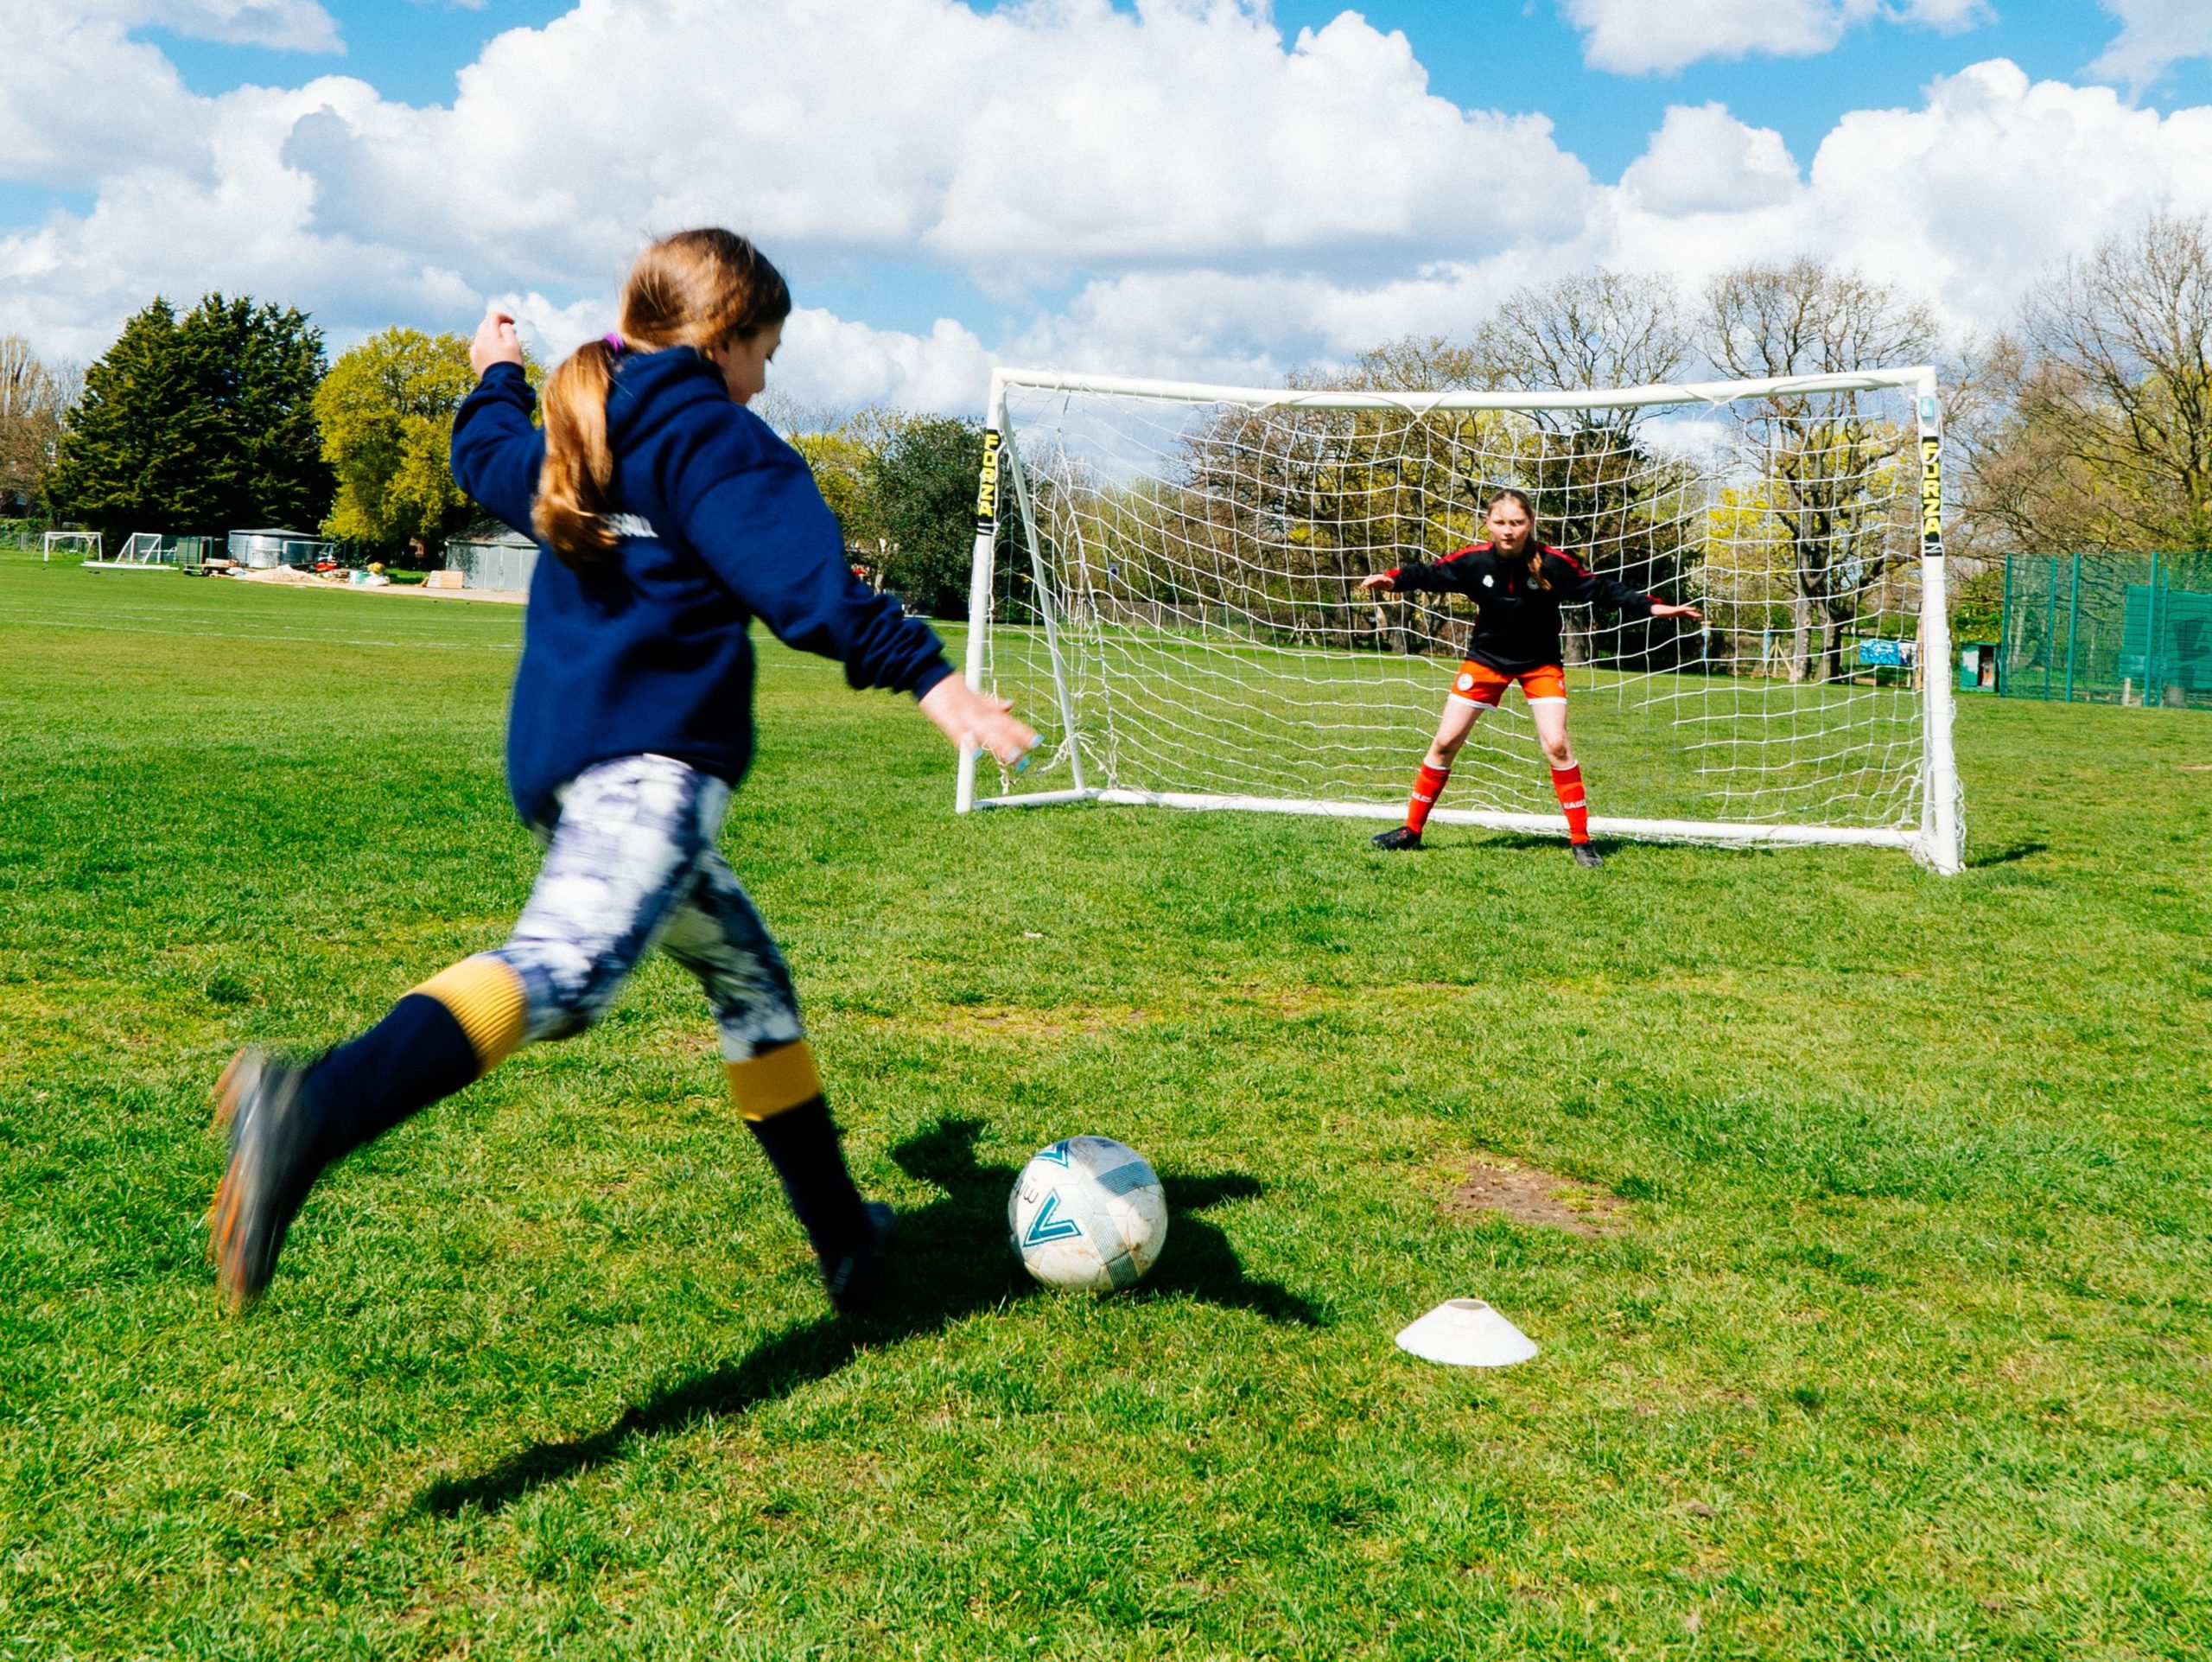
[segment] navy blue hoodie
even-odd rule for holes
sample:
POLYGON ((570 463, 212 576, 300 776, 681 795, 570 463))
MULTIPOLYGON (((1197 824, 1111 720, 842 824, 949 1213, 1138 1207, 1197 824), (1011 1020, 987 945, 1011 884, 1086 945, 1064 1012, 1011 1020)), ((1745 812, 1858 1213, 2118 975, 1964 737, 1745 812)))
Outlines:
MULTIPOLYGON (((613 559, 580 572, 542 544, 531 584, 508 731, 507 763, 512 799, 526 823, 550 818, 556 789, 597 762, 647 752, 672 757, 734 784, 745 773, 753 748, 751 619, 758 615, 785 644, 843 662, 849 683, 923 694, 951 672, 935 632, 859 582, 845 561, 842 535, 802 457, 728 392, 720 371, 690 347, 620 356, 607 405, 607 435, 616 466, 611 494, 623 539, 613 559)), ((455 416, 452 471, 462 489, 510 525, 527 528, 543 455, 543 436, 530 422, 535 399, 518 366, 493 364, 455 416)))

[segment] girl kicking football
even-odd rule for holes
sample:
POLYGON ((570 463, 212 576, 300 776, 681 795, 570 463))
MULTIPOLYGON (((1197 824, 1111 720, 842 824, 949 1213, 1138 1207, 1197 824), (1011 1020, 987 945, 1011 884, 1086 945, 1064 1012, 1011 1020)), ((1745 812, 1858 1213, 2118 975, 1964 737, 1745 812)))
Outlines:
POLYGON ((1563 605, 1594 602, 1631 616, 1702 618, 1694 606, 1670 604, 1592 572, 1564 551, 1536 542, 1534 506, 1525 493, 1509 487, 1495 492, 1486 506, 1487 541, 1465 548, 1433 564, 1412 564, 1365 578, 1361 589, 1460 593, 1475 600, 1479 609, 1472 635, 1410 799, 1406 823, 1374 837, 1374 846, 1387 850, 1419 849, 1424 827, 1459 753, 1483 712, 1496 708, 1506 686, 1520 683, 1568 826, 1571 852, 1580 865, 1597 867, 1604 861, 1589 837, 1587 806, 1581 774, 1568 739, 1560 615, 1563 605))
POLYGON ((845 561, 842 534, 803 460, 745 407, 761 389, 791 302, 783 277, 748 242, 728 231, 700 229, 656 241, 637 260, 621 294, 621 329, 577 350, 549 379, 540 433, 512 317, 487 315, 471 350, 480 382, 456 415, 452 447, 456 481, 509 525, 533 526, 540 542, 510 714, 506 762, 513 804, 547 850, 530 899, 506 943, 444 969, 404 997, 374 1028, 304 1065, 242 1051, 218 1086, 218 1122, 230 1124, 230 1162, 211 1210, 211 1248, 226 1297, 241 1309, 265 1290, 289 1224, 325 1168, 531 1043, 580 1033, 601 1015, 636 965, 657 946, 698 977, 715 1021, 728 1086, 740 1114, 778 1172, 836 1309, 861 1308, 878 1292, 893 1217, 887 1206, 863 1202, 849 1175, 781 954, 715 840, 753 748, 751 621, 757 616, 786 644, 842 661, 852 685, 907 691, 950 739, 1014 761, 1035 742, 1034 732, 953 674, 931 628, 857 582, 845 561))

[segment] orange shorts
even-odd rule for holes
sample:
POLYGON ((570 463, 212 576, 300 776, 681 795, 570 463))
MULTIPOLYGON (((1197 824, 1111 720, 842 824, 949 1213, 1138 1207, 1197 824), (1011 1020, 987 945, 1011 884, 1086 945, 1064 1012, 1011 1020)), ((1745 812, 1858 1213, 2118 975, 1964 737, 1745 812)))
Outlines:
POLYGON ((1516 675, 1470 659, 1463 661, 1454 680, 1450 697, 1488 709, 1496 709, 1505 689, 1517 681, 1528 703, 1567 701, 1567 686, 1560 665, 1545 665, 1516 675))

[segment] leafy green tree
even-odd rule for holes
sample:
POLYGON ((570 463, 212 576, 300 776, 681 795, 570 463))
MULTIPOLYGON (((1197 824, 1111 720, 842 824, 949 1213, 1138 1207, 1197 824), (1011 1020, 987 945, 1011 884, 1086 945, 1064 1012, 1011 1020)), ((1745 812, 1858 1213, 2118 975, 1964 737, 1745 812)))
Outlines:
POLYGON ((449 454, 454 414, 476 383, 466 340, 455 334, 430 335, 412 328, 393 328, 370 337, 340 357, 315 393, 314 411, 321 432, 321 455, 335 474, 338 487, 323 530, 335 538, 386 547, 416 538, 433 545, 463 528, 473 517, 472 506, 451 477, 449 454))
POLYGON ((884 583, 900 593, 912 609, 941 618, 965 614, 975 531, 975 511, 982 455, 981 424, 963 418, 912 415, 897 422, 869 462, 867 475, 877 525, 893 545, 885 564, 884 583))
POLYGON ((880 530, 872 491, 872 467, 876 455, 862 438, 843 426, 829 430, 796 434, 791 441, 808 463, 823 497, 838 519, 849 544, 858 543, 872 547, 876 538, 886 534, 880 530))
POLYGON ((118 538, 140 530, 213 536, 240 526, 313 525, 321 519, 332 484, 315 427, 311 399, 326 366, 321 332, 298 310, 211 293, 180 319, 165 299, 157 299, 128 322, 117 342, 86 373, 83 397, 60 443, 47 491, 55 510, 118 538))

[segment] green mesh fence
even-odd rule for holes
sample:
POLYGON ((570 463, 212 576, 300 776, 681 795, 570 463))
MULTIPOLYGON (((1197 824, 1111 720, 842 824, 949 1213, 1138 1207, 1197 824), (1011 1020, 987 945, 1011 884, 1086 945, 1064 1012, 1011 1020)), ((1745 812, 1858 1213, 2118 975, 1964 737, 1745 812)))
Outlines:
POLYGON ((2142 554, 2013 555, 2007 561, 1997 691, 2012 697, 2212 710, 2212 552, 2142 554))

